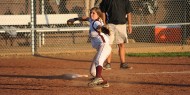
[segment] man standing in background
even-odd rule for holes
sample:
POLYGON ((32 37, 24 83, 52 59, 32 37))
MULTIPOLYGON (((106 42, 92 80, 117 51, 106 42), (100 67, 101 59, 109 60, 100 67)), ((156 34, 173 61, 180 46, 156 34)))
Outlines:
MULTIPOLYGON (((126 54, 125 47, 125 43, 129 42, 128 41, 127 35, 127 31, 130 35, 132 32, 132 26, 131 13, 133 10, 131 6, 131 4, 129 0, 102 0, 102 2, 100 4, 100 8, 104 14, 103 19, 104 23, 106 23, 109 27, 111 29, 110 44, 112 45, 114 41, 114 39, 119 48, 119 51, 118 51, 120 59, 120 68, 123 69, 132 69, 132 67, 129 67, 125 60, 125 52, 126 54), (126 23, 128 24, 126 28, 126 23), (127 20, 126 18, 127 16, 127 20), (108 18, 108 22, 107 20, 108 18)), ((104 68, 108 70, 109 69, 111 69, 111 64, 110 66, 111 60, 111 53, 110 55, 107 59, 107 63, 105 64, 104 68)))

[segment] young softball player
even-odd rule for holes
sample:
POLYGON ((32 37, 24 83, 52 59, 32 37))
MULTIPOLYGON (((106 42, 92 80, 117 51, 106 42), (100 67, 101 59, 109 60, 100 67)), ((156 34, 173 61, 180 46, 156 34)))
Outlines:
POLYGON ((103 65, 104 62, 107 58, 111 52, 111 48, 109 44, 109 30, 103 26, 104 24, 102 20, 102 14, 101 10, 97 7, 93 7, 90 11, 90 17, 85 17, 85 16, 77 18, 71 19, 70 19, 66 22, 69 24, 73 24, 73 22, 77 20, 84 21, 89 21, 90 23, 90 30, 89 35, 91 39, 91 41, 92 47, 96 49, 97 51, 96 55, 95 55, 90 68, 90 73, 93 77, 91 82, 90 82, 87 84, 91 87, 98 86, 105 87, 109 87, 109 83, 102 77, 102 73, 103 65))

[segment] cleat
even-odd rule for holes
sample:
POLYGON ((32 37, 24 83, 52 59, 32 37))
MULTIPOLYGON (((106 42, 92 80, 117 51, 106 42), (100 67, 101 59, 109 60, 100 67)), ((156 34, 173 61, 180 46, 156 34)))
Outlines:
POLYGON ((100 84, 100 86, 104 88, 108 88, 110 86, 108 82, 100 84))
POLYGON ((111 66, 110 63, 107 63, 103 68, 103 70, 111 70, 111 66))
POLYGON ((103 83, 103 79, 101 78, 94 78, 89 84, 88 82, 88 86, 91 87, 95 87, 102 83, 103 83))
POLYGON ((132 69, 134 68, 127 65, 129 64, 125 63, 121 63, 120 66, 121 69, 132 69))

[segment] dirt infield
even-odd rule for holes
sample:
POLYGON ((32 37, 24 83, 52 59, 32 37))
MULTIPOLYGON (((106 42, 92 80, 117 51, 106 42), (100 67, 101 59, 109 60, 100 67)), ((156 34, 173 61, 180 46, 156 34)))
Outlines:
POLYGON ((89 69, 91 61, 93 54, 70 54, 66 55, 55 55, 35 56, 37 57, 29 56, 24 56, 2 57, 0 59, 0 95, 189 95, 190 91, 190 58, 186 57, 166 58, 152 58, 144 57, 146 58, 127 57, 127 61, 130 66, 134 66, 132 70, 119 70, 119 59, 115 54, 113 57, 112 70, 107 71, 103 71, 103 76, 108 80, 110 84, 110 88, 88 88, 87 83, 89 82, 89 78, 79 78, 71 80, 67 80, 63 78, 63 74, 68 74, 72 73, 79 74, 89 74, 89 69))

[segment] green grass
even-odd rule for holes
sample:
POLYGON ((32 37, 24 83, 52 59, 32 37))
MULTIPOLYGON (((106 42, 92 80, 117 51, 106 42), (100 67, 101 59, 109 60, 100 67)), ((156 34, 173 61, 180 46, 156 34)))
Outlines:
POLYGON ((190 52, 170 52, 168 53, 130 53, 126 54, 126 56, 133 57, 190 57, 190 52))

